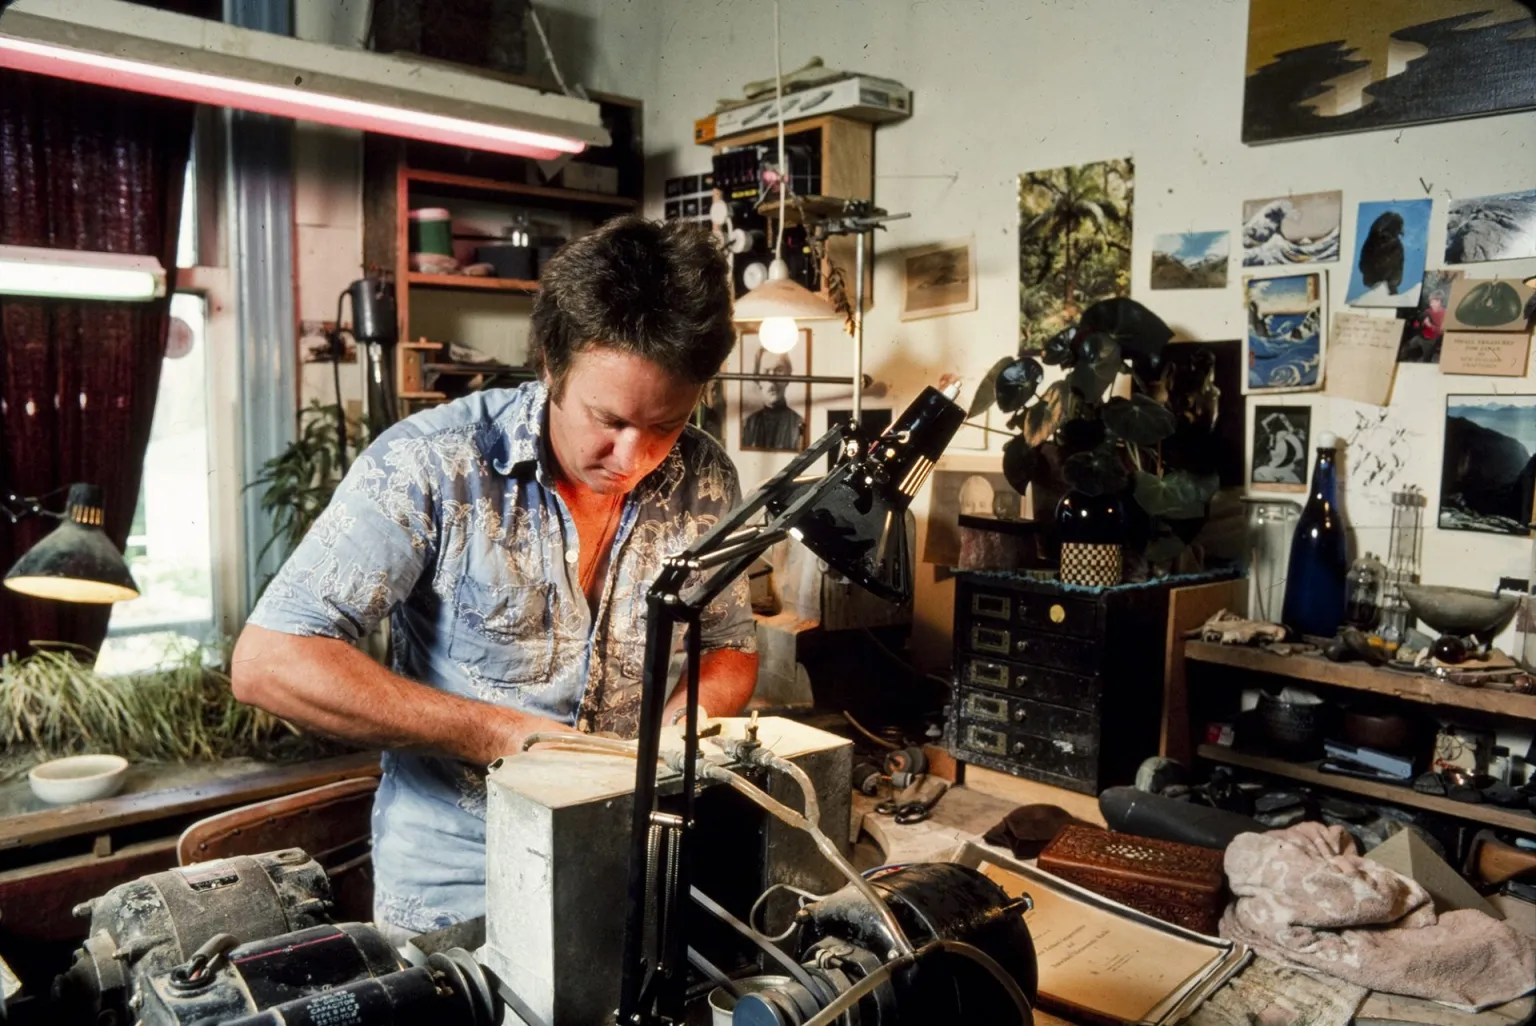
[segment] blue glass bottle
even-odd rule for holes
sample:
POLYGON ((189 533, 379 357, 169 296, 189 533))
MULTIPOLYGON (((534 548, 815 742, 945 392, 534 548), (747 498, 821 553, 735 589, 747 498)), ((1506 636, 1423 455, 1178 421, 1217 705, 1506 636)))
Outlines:
POLYGON ((1346 526, 1338 505, 1335 457, 1337 441, 1332 433, 1324 433, 1319 439, 1309 498, 1297 522, 1292 541, 1281 622, 1299 633, 1327 638, 1335 636, 1344 618, 1348 564, 1346 549, 1346 526))

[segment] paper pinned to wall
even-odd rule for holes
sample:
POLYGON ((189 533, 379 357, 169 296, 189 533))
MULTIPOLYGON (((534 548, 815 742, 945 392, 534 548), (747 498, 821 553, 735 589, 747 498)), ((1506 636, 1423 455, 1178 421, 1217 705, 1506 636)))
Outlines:
POLYGON ((1403 329, 1402 322, 1397 319, 1340 312, 1334 316, 1324 393, 1329 396, 1382 406, 1389 403, 1403 329))
POLYGON ((1530 336, 1527 332, 1446 331, 1442 346, 1440 373, 1513 377, 1523 377, 1526 370, 1530 336))

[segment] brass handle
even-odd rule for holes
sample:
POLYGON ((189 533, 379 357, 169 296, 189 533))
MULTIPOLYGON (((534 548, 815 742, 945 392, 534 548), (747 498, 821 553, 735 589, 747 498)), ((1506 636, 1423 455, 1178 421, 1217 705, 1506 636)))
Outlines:
POLYGON ((1019 639, 1015 645, 1016 651, 1023 653, 1028 651, 1030 643, 1028 639, 1019 639))
POLYGON ((1014 711, 1013 717, 1015 722, 1022 723, 1026 720, 1027 714, 1026 709, 1020 708, 1014 711))

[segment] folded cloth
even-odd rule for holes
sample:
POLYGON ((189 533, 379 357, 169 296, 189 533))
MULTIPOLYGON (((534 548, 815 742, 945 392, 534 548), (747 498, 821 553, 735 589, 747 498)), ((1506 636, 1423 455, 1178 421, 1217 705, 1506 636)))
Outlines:
POLYGON ((1246 944, 1270 959, 1319 971, 1370 989, 1439 1001, 1475 1010, 1510 1001, 1536 989, 1536 941, 1477 910, 1459 910, 1436 916, 1430 894, 1420 884, 1358 854, 1352 837, 1340 827, 1306 822, 1281 830, 1239 835, 1226 850, 1225 869, 1233 898, 1223 916, 1220 935, 1246 944))
POLYGON ((1093 826, 1074 817, 1060 807, 1044 804, 1036 804, 1017 807, 985 834, 983 840, 989 844, 1010 849, 1017 859, 1033 859, 1053 840, 1063 827, 1070 824, 1093 826))

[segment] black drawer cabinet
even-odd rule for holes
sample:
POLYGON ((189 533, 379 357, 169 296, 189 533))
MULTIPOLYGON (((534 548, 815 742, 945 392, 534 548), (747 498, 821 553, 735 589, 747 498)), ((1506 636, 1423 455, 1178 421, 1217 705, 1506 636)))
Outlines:
POLYGON ((1131 783, 1142 759, 1157 754, 1160 731, 1169 584, 1134 585, 1111 589, 1068 588, 1052 580, 997 573, 960 573, 956 579, 953 693, 948 727, 949 745, 958 759, 1089 794, 1111 786, 1131 783))

